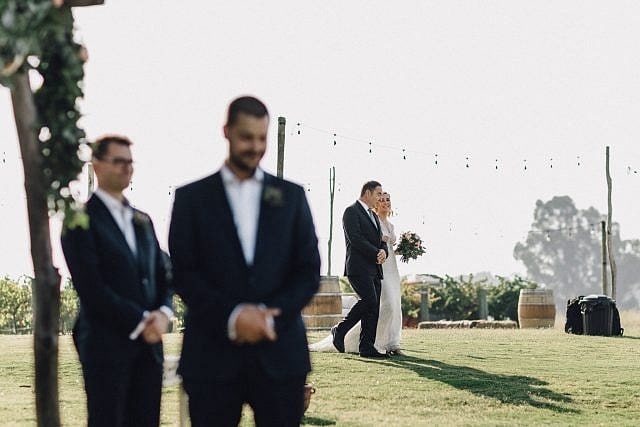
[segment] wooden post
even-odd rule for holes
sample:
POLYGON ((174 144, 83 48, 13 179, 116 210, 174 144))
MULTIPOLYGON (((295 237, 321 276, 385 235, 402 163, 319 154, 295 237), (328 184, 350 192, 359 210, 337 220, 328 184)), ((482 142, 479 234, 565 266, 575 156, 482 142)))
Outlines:
POLYGON ((286 117, 278 117, 278 143, 277 166, 277 177, 283 178, 284 159, 285 137, 286 117))
POLYGON ((428 287, 424 289, 420 290, 420 315, 419 317, 420 321, 429 321, 430 316, 429 313, 429 306, 430 292, 428 287))
POLYGON ((601 221, 602 248, 602 294, 607 295, 608 284, 607 283, 607 254, 606 231, 606 225, 605 221, 601 221))
POLYGON ((611 298, 615 300, 616 298, 616 273, 617 271, 615 259, 615 253, 612 241, 612 181, 610 173, 609 150, 609 145, 606 148, 606 176, 608 191, 608 204, 607 227, 607 249, 611 273, 611 298))
POLYGON ((333 210, 334 204, 335 182, 335 166, 332 166, 329 171, 329 178, 330 200, 330 223, 329 228, 328 251, 328 276, 331 276, 331 266, 332 248, 333 226, 333 210))
POLYGON ((32 287, 34 327, 35 381, 35 393, 37 422, 37 426, 60 426, 58 390, 58 339, 60 300, 60 276, 53 266, 47 200, 47 184, 41 165, 42 159, 36 134, 37 114, 27 72, 22 70, 12 77, 11 96, 24 170, 30 236, 31 252, 35 276, 32 287))
POLYGON ((484 288, 479 288, 478 291, 479 316, 479 319, 486 320, 488 319, 488 309, 487 294, 487 290, 484 288))

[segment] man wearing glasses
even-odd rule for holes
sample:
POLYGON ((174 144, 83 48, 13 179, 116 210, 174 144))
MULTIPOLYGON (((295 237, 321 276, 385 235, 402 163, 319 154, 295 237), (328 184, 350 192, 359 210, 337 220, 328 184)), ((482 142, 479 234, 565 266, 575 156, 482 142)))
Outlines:
POLYGON ((62 246, 74 286, 80 298, 80 309, 73 333, 73 337, 82 367, 87 399, 89 426, 158 426, 159 422, 163 356, 162 337, 173 314, 167 273, 168 267, 161 251, 149 216, 130 206, 122 192, 130 183, 133 171, 133 164, 129 138, 108 134, 94 142, 92 163, 98 180, 98 187, 86 204, 86 212, 89 217, 89 227, 63 230, 62 246))

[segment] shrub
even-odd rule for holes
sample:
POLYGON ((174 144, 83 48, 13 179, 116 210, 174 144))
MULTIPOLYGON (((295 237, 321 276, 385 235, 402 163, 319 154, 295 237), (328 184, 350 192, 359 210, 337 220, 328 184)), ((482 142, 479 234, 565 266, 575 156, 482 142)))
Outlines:
MULTIPOLYGON (((429 311, 430 319, 463 320, 479 319, 479 309, 478 290, 487 289, 488 314, 497 320, 517 319, 517 309, 520 289, 533 289, 537 287, 536 283, 520 277, 509 278, 497 276, 498 283, 492 285, 487 283, 487 279, 474 280, 474 275, 454 277, 446 275, 445 277, 431 276, 439 280, 439 284, 430 286, 429 311)), ((408 284, 404 279, 401 283, 401 303, 403 315, 416 319, 420 317, 420 296, 419 291, 422 285, 408 284)))
POLYGON ((31 278, 24 276, 17 280, 13 280, 7 277, 0 278, 0 330, 14 334, 21 333, 29 333, 31 330, 32 317, 31 300, 31 278))
POLYGON ((534 289, 538 287, 537 283, 527 280, 516 275, 515 277, 510 279, 502 276, 496 276, 498 280, 497 284, 488 288, 488 294, 487 298, 488 302, 489 314, 497 320, 507 320, 505 319, 517 320, 518 317, 517 310, 519 295, 521 289, 534 289))
POLYGON ((71 332, 77 317, 79 309, 79 299, 70 279, 63 285, 60 294, 60 331, 64 334, 71 332))
POLYGON ((442 318, 449 320, 463 320, 476 319, 479 317, 478 290, 483 286, 486 279, 476 282, 473 281, 473 275, 469 275, 466 280, 463 276, 459 276, 459 280, 447 275, 441 281, 440 286, 432 288, 430 294, 430 311, 442 318))

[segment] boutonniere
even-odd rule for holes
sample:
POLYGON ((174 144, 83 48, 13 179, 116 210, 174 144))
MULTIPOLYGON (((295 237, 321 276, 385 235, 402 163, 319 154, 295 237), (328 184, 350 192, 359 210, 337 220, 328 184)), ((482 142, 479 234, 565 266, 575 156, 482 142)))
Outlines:
POLYGON ((135 210, 133 215, 133 219, 135 224, 144 226, 150 224, 151 221, 148 215, 142 212, 135 210))
POLYGON ((270 206, 274 207, 278 207, 282 206, 284 202, 282 190, 279 188, 274 186, 266 185, 264 189, 263 195, 263 199, 264 203, 270 206))

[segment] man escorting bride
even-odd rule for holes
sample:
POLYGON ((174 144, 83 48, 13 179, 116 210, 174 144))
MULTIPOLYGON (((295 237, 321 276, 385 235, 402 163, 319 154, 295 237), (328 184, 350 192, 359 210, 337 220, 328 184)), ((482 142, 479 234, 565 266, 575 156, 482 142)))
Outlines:
POLYGON ((375 181, 364 183, 360 199, 344 211, 343 222, 347 252, 346 257, 345 272, 352 286, 360 298, 342 322, 332 328, 332 334, 321 341, 310 346, 310 351, 334 351, 359 353, 364 357, 383 358, 389 355, 400 355, 400 339, 402 324, 400 296, 400 278, 393 249, 396 239, 393 224, 387 219, 391 213, 390 194, 382 192, 381 185, 375 181))

